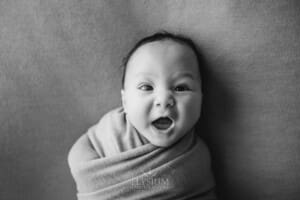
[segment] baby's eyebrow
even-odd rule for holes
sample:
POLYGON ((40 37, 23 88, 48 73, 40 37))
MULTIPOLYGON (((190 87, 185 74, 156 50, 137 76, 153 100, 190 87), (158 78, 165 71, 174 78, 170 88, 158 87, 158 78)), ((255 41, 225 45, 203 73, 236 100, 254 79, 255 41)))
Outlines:
POLYGON ((135 77, 155 77, 155 74, 147 72, 148 73, 142 72, 138 72, 140 73, 135 74, 135 77))
POLYGON ((180 73, 176 73, 174 76, 174 78, 191 78, 189 79, 195 80, 195 76, 191 73, 189 72, 178 72, 180 73))

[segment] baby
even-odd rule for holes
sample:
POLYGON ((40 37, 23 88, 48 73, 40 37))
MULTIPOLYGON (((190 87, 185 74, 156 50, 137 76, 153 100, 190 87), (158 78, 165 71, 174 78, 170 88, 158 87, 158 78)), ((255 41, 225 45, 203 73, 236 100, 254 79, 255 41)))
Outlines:
POLYGON ((162 32, 144 38, 137 43, 125 58, 121 92, 122 100, 122 107, 113 110, 104 115, 97 125, 92 127, 73 145, 68 158, 69 165, 78 190, 77 197, 82 200, 113 199, 216 199, 214 192, 214 181, 210 166, 210 159, 208 149, 197 134, 195 127, 200 117, 202 98, 200 69, 201 64, 198 51, 193 41, 183 36, 162 32))

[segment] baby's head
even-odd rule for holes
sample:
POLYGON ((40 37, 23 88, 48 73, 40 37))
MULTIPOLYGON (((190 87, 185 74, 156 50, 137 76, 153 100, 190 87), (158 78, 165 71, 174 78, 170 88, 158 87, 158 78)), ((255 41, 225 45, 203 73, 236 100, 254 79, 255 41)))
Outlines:
POLYGON ((176 142, 193 129, 197 122, 200 116, 202 99, 200 65, 200 58, 196 47, 192 40, 185 37, 163 32, 165 33, 157 33, 148 37, 144 38, 137 43, 124 60, 124 68, 121 91, 123 108, 129 121, 137 130, 142 135, 151 143, 157 146, 166 147, 171 145, 176 142))

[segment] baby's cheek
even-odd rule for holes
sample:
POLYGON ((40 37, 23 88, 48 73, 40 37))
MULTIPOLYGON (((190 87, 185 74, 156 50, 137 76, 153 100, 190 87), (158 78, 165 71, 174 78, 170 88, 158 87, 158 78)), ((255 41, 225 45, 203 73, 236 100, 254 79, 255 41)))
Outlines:
POLYGON ((137 104, 133 105, 135 110, 135 114, 134 116, 136 121, 144 122, 145 121, 148 119, 149 119, 150 114, 151 110, 151 104, 148 104, 150 103, 143 101, 139 101, 141 102, 137 102, 135 103, 137 104))
POLYGON ((191 97, 187 99, 186 100, 186 104, 185 102, 187 114, 189 117, 190 118, 195 118, 196 121, 200 116, 201 108, 201 98, 199 98, 196 96, 192 97, 191 97))
POLYGON ((182 100, 184 105, 189 109, 193 108, 194 110, 196 107, 199 108, 201 104, 201 97, 198 95, 190 95, 188 96, 187 96, 183 99, 182 100))

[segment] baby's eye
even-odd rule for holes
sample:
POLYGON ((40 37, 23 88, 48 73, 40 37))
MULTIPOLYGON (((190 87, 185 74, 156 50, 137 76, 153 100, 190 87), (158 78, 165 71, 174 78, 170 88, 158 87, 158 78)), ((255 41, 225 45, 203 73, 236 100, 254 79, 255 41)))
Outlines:
POLYGON ((189 86, 187 85, 179 85, 177 86, 173 89, 177 92, 180 92, 187 91, 191 90, 189 86))
POLYGON ((153 87, 151 85, 147 85, 145 84, 140 86, 137 88, 143 91, 149 91, 153 90, 153 87))

